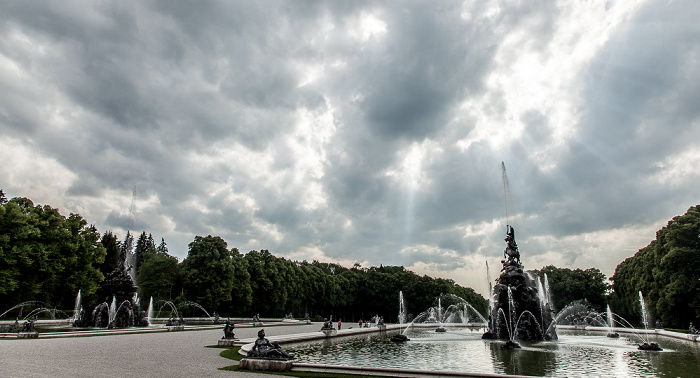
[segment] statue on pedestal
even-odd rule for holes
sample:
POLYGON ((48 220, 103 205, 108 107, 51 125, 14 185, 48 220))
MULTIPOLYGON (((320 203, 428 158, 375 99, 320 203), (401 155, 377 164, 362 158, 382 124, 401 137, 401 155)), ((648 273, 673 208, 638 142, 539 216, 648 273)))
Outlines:
POLYGON ((265 338, 265 332, 262 328, 258 333, 258 339, 254 343, 253 348, 247 353, 247 357, 271 359, 286 359, 284 360, 294 359, 294 356, 285 352, 277 342, 271 342, 265 338))
MULTIPOLYGON (((321 330, 331 330, 335 329, 333 326, 332 320, 331 320, 327 318, 324 318, 324 322, 322 327, 321 330)), ((332 319, 332 317, 330 318, 332 319)))
POLYGON ((233 331, 235 327, 235 325, 229 321, 231 319, 227 319, 223 329, 224 330, 224 334, 223 339, 235 339, 235 335, 233 331))

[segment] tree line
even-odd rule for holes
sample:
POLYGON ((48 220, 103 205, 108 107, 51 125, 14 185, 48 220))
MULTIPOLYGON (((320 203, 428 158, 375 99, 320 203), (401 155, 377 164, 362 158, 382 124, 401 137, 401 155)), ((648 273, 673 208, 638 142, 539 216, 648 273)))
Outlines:
POLYGON ((398 292, 403 291, 407 309, 416 315, 434 305, 435 299, 442 294, 453 294, 466 300, 481 313, 486 313, 487 300, 470 288, 461 287, 452 280, 418 275, 400 266, 363 267, 357 264, 350 268, 337 264, 314 261, 294 261, 275 256, 266 250, 242 253, 236 248, 229 248, 225 240, 217 236, 196 236, 188 246, 188 256, 181 262, 170 254, 164 238, 158 244, 150 233, 143 232, 136 238, 129 232, 122 241, 109 230, 102 234, 77 213, 65 217, 48 205, 35 205, 28 198, 14 198, 8 201, 0 189, 0 313, 16 304, 28 301, 40 301, 59 309, 71 310, 79 289, 85 304, 96 300, 97 289, 107 274, 116 268, 121 256, 132 255, 129 263, 134 273, 142 308, 146 308, 148 299, 152 297, 154 301, 197 302, 211 313, 215 311, 225 316, 246 316, 281 317, 290 313, 302 318, 307 312, 310 316, 341 318, 351 322, 377 315, 384 316, 386 321, 395 321, 398 313, 398 292))
POLYGON ((641 291, 649 314, 662 321, 663 325, 667 327, 688 329, 690 321, 697 325, 700 318, 700 205, 689 208, 685 215, 673 217, 664 228, 657 231, 655 240, 618 265, 612 278, 613 283, 609 303, 616 313, 628 319, 641 319, 640 293, 641 291))
POLYGON ((610 289, 610 285, 607 281, 607 277, 597 268, 581 269, 577 269, 559 268, 551 265, 538 270, 531 271, 542 280, 547 275, 552 302, 551 305, 554 311, 561 311, 569 304, 576 301, 583 301, 594 310, 598 312, 605 312, 607 301, 607 294, 610 289))

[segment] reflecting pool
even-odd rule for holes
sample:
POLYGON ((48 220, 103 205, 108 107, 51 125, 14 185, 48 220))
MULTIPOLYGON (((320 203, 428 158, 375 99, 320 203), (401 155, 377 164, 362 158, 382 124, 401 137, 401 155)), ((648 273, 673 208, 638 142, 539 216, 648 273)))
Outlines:
POLYGON ((285 344, 285 350, 296 355, 300 362, 347 366, 396 368, 436 371, 449 371, 559 377, 574 376, 697 377, 700 364, 700 347, 695 343, 662 337, 652 336, 650 341, 657 342, 665 350, 658 352, 638 351, 639 339, 633 336, 622 336, 617 339, 607 338, 604 332, 563 330, 559 331, 559 340, 550 342, 520 342, 522 349, 508 350, 500 349, 503 341, 481 340, 484 329, 449 327, 445 333, 439 333, 430 328, 414 328, 405 333, 411 340, 404 343, 391 342, 390 337, 399 331, 385 332, 333 338, 320 341, 285 344))

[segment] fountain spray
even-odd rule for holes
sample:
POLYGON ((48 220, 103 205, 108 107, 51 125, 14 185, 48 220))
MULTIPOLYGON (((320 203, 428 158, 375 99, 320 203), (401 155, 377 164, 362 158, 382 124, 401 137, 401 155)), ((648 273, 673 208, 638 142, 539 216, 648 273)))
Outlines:
POLYGON ((645 329, 646 341, 637 348, 643 350, 649 350, 660 351, 663 349, 658 346, 658 344, 654 342, 650 342, 648 338, 648 317, 644 300, 641 290, 639 292, 639 300, 641 308, 642 316, 642 320, 644 324, 645 329))
POLYGON ((74 312, 72 322, 74 323, 78 320, 80 316, 81 302, 81 290, 79 290, 75 301, 74 312))
POLYGON ((504 194, 504 203, 506 219, 506 224, 508 225, 509 224, 508 213, 507 198, 507 194, 509 191, 509 187, 510 187, 508 178, 506 173, 506 169, 503 160, 501 163, 502 179, 504 194))

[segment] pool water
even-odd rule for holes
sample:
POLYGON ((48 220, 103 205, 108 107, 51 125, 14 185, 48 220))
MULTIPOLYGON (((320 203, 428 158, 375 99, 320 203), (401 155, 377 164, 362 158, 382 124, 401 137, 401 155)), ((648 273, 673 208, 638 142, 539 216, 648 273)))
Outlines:
POLYGON ((448 371, 560 377, 582 376, 647 377, 687 377, 700 376, 700 348, 697 343, 654 336, 649 340, 658 343, 665 350, 658 352, 637 350, 641 340, 635 336, 622 336, 618 339, 606 338, 605 333, 584 331, 559 331, 559 340, 548 342, 521 342, 522 348, 513 350, 501 350, 502 341, 482 340, 483 329, 453 327, 441 334, 429 328, 413 329, 406 333, 410 341, 402 343, 391 342, 390 337, 399 331, 331 338, 319 341, 285 344, 285 350, 296 355, 300 362, 347 366, 400 368, 434 371, 448 371))

